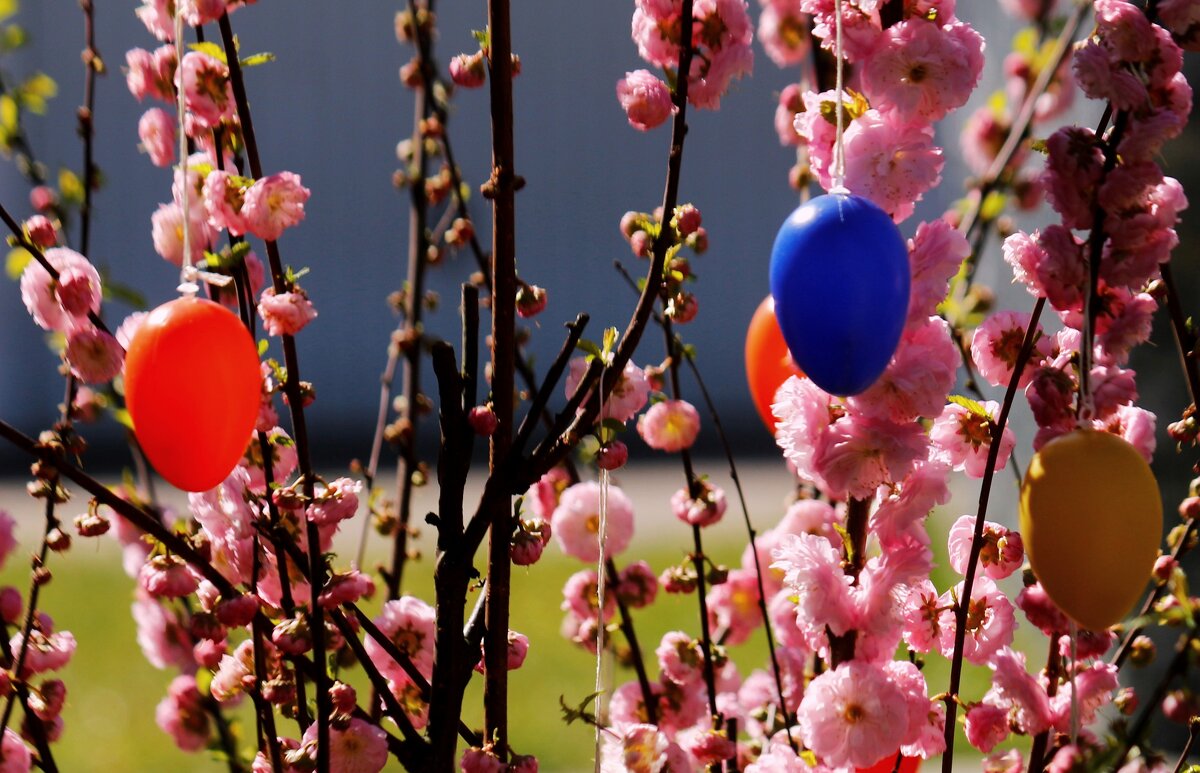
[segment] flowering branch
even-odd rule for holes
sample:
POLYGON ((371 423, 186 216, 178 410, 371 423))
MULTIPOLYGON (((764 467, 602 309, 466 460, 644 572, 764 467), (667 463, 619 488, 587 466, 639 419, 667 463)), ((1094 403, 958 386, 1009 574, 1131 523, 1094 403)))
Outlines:
POLYGON ((982 480, 971 548, 961 594, 955 606, 955 634, 949 686, 945 696, 946 711, 945 728, 946 750, 942 758, 942 773, 952 773, 954 752, 958 692, 960 687, 966 632, 967 615, 983 543, 983 534, 992 481, 998 461, 1002 438, 1017 390, 1018 383, 1030 358, 1038 331, 1038 322, 1045 305, 1045 297, 1039 297, 1033 308, 1030 321, 1010 378, 998 417, 992 427, 987 462, 982 480))
POLYGON ((95 45, 94 0, 79 0, 84 15, 86 44, 82 57, 86 73, 84 83, 84 103, 77 112, 79 134, 82 138, 84 151, 83 164, 83 197, 80 209, 81 226, 80 253, 88 257, 90 243, 92 196, 97 183, 93 155, 95 91, 95 79, 97 74, 105 71, 104 63, 95 45))

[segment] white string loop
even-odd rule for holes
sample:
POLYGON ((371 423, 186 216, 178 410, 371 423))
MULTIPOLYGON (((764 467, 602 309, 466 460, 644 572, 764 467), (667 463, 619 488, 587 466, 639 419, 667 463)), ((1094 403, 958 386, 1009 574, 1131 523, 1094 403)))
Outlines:
POLYGON ((183 2, 176 2, 174 24, 178 79, 177 94, 177 135, 179 146, 180 165, 182 182, 180 188, 182 217, 181 221, 182 243, 182 256, 180 278, 180 283, 177 289, 185 297, 194 297, 199 289, 200 272, 192 265, 189 202, 190 196, 189 163, 186 127, 186 103, 183 64, 185 54, 183 36, 184 29, 183 2))
MULTIPOLYGON (((604 617, 606 586, 606 550, 609 471, 600 467, 600 491, 598 513, 598 542, 599 554, 597 568, 597 611, 596 666, 594 692, 596 693, 595 703, 596 713, 594 768, 595 773, 601 773, 601 763, 602 726, 606 724, 604 695, 606 688, 604 675, 606 623, 604 617)), ((602 367, 597 389, 600 408, 598 415, 602 423, 604 416, 604 392, 603 388, 608 362, 602 359, 602 367)))
POLYGON ((832 178, 833 186, 828 193, 845 195, 849 193, 844 184, 845 172, 844 129, 844 59, 842 5, 842 0, 835 0, 835 41, 836 75, 835 97, 836 133, 833 155, 833 171, 832 178))

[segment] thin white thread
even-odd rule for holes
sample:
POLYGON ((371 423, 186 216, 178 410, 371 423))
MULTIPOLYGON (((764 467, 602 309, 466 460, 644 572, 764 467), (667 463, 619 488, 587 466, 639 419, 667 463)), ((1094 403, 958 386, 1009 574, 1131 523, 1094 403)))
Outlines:
MULTIPOLYGON (((604 671, 605 624, 604 616, 606 585, 606 557, 607 505, 609 482, 609 470, 600 467, 600 492, 598 512, 598 540, 599 554, 597 568, 597 642, 595 684, 595 716, 596 720, 595 735, 594 764, 595 773, 599 773, 601 769, 601 754, 602 726, 605 722, 605 712, 604 695, 605 688, 604 671)), ((608 364, 604 363, 601 372, 597 391, 600 406, 599 417, 603 422, 604 414, 604 399, 603 386, 608 364)))
POLYGON ((832 188, 829 193, 849 193, 844 184, 845 172, 844 141, 844 56, 842 24, 842 0, 835 0, 835 38, 836 80, 835 93, 836 135, 834 148, 832 188))
POLYGON ((177 92, 177 128, 182 182, 180 187, 181 205, 182 257, 180 283, 177 289, 181 294, 191 297, 196 295, 199 289, 197 282, 198 273, 192 262, 189 220, 190 189, 188 148, 186 130, 186 103, 183 67, 184 52, 183 31, 183 2, 175 2, 175 46, 177 58, 176 66, 179 77, 177 92))

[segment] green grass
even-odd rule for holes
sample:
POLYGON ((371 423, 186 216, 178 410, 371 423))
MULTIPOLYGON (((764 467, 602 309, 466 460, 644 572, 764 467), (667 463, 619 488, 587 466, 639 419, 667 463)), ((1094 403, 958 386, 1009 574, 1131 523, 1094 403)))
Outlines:
MULTIPOLYGON (((72 630, 79 642, 72 664, 61 674, 69 689, 63 738, 53 748, 62 771, 176 771, 183 773, 225 770, 225 765, 206 752, 191 755, 178 751, 154 723, 154 709, 175 673, 156 670, 145 661, 135 641, 135 627, 129 613, 134 583, 121 572, 119 552, 109 538, 97 541, 77 539, 69 555, 49 560, 55 579, 43 589, 41 606, 54 617, 58 628, 72 630)), ((530 637, 530 654, 523 668, 510 674, 511 745, 519 752, 537 754, 543 771, 591 770, 592 729, 581 724, 564 725, 559 705, 560 696, 575 705, 593 691, 594 657, 561 637, 561 587, 569 575, 584 566, 552 548, 535 567, 514 567, 512 627, 530 637)), ((695 597, 661 595, 652 608, 634 611, 638 634, 653 673, 653 651, 663 633, 677 629, 698 633, 698 610, 695 597)), ((648 560, 656 572, 680 560, 690 546, 690 534, 683 527, 659 529, 657 535, 639 537, 628 555, 648 560)), ((736 566, 744 543, 736 523, 723 523, 706 535, 706 550, 717 561, 736 566)), ((762 634, 730 651, 744 675, 768 662, 762 634)), ((431 569, 428 558, 410 564, 405 591, 432 602, 431 569)), ((27 564, 18 551, 0 574, 0 582, 27 589, 27 564)), ((474 728, 482 725, 481 679, 476 678, 468 691, 464 720, 474 728)), ((931 694, 946 689, 948 666, 941 657, 931 657, 925 671, 931 694)), ((987 688, 987 670, 968 666, 964 694, 977 699, 987 688)), ((253 738, 253 717, 243 708, 237 712, 244 738, 253 738)), ((617 670, 615 684, 634 678, 631 670, 617 670)), ((366 696, 365 681, 357 674, 349 679, 366 696)), ((281 719, 281 731, 296 736, 295 725, 281 719)), ((1030 667, 1036 667, 1043 653, 1030 654, 1030 667)), ((951 580, 934 576, 938 587, 946 587, 951 580)), ((378 609, 378 599, 368 607, 378 609)))

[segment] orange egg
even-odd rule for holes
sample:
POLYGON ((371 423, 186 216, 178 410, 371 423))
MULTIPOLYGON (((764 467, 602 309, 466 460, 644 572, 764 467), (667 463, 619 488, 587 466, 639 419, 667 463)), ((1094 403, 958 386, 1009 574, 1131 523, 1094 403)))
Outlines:
POLYGON ((757 308, 750 322, 745 344, 745 365, 748 384, 757 412, 769 431, 774 432, 776 421, 771 410, 776 391, 791 375, 802 375, 801 371, 795 366, 775 316, 773 298, 769 295, 757 308))
MULTIPOLYGON (((892 773, 897 770, 896 764, 898 753, 885 757, 869 768, 859 768, 857 773, 892 773)), ((902 773, 916 773, 920 766, 920 758, 914 757, 902 757, 898 770, 902 773)))
POLYGON ((216 302, 186 296, 157 307, 144 320, 129 344, 125 362, 125 394, 136 437, 150 462, 163 478, 183 491, 206 491, 221 483, 238 463, 252 435, 260 403, 261 380, 259 359, 254 341, 237 316, 216 302))
POLYGON ((1157 557, 1162 534, 1162 508, 1158 485, 1147 463, 1133 446, 1115 434, 1082 428, 1050 441, 1032 458, 1020 492, 1020 529, 1033 570, 1051 599, 1084 629, 1102 630, 1122 620, 1143 593, 1157 557))

